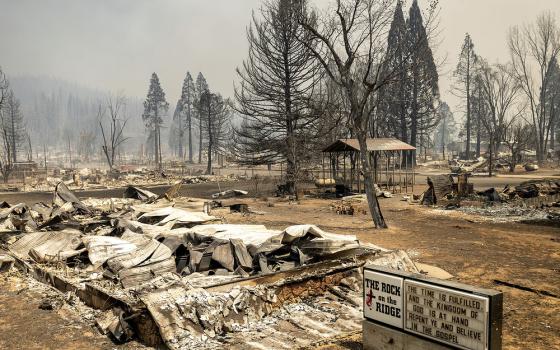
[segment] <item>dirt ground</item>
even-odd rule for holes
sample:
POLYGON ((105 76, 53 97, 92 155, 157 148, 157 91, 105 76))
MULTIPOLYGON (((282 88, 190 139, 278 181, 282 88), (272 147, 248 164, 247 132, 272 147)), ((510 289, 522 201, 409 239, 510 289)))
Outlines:
MULTIPOLYGON (((484 218, 453 211, 438 210, 406 203, 398 196, 381 200, 382 209, 390 228, 386 230, 375 230, 368 215, 359 213, 353 216, 336 215, 328 206, 336 200, 318 199, 304 199, 299 204, 262 198, 239 200, 249 204, 252 209, 265 212, 264 215, 231 214, 224 210, 214 213, 222 216, 230 223, 260 223, 272 228, 282 228, 295 224, 316 224, 326 231, 344 234, 355 234, 360 240, 391 249, 404 249, 416 261, 441 267, 454 275, 457 281, 504 291, 504 320, 503 333, 504 349, 560 349, 560 241, 560 228, 547 226, 507 223, 493 223, 484 218), (547 296, 496 284, 496 279, 540 290, 544 290, 556 296, 547 296)), ((132 349, 142 346, 134 342, 119 347, 99 333, 71 309, 51 311, 37 309, 42 297, 41 292, 25 288, 24 283, 1 274, 0 282, 0 349, 66 349, 77 348, 100 349, 132 349)), ((360 336, 355 334, 330 344, 317 344, 318 349, 361 349, 360 336)), ((187 185, 182 191, 184 195, 206 197, 215 191, 216 184, 187 185)), ((50 195, 24 194, 11 194, 0 198, 8 202, 50 200, 50 195)), ((251 182, 226 185, 232 187, 251 190, 251 182)), ((111 192, 99 192, 95 196, 116 196, 111 192)), ((261 188, 273 188, 271 183, 261 188)))
MULTIPOLYGON (((84 316, 80 309, 67 303, 60 302, 60 307, 52 310, 40 309, 41 305, 46 296, 56 296, 61 299, 58 292, 27 277, 16 271, 0 274, 0 349, 59 349, 63 350, 84 349, 100 350, 112 349, 117 347, 109 338, 100 334, 84 316)), ((135 341, 117 346, 124 350, 141 349, 145 347, 135 341)))
MULTIPOLYGON (((355 234, 361 241, 373 243, 386 248, 406 250, 415 261, 440 267, 454 275, 456 280, 465 283, 504 291, 504 316, 503 337, 504 349, 560 349, 560 239, 560 228, 522 224, 489 222, 484 218, 451 211, 437 210, 407 203, 395 198, 381 200, 384 215, 390 226, 389 230, 375 230, 368 215, 360 214, 352 216, 337 215, 331 211, 327 200, 304 200, 300 204, 276 203, 271 208, 267 202, 247 201, 255 210, 267 211, 267 215, 251 215, 245 218, 239 214, 226 214, 228 221, 234 223, 251 221, 279 229, 291 224, 316 223, 325 230, 343 234, 355 234), (535 289, 548 291, 557 297, 546 296, 496 284, 495 280, 505 281, 535 289)), ((360 337, 341 340, 336 348, 355 348, 360 337)))

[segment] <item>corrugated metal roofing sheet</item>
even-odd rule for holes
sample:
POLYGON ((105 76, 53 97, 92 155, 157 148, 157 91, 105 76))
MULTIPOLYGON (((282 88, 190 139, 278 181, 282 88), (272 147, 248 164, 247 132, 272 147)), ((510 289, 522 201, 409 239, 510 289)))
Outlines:
MULTIPOLYGON (((367 148, 369 152, 378 151, 390 151, 411 150, 415 150, 416 148, 404 142, 394 138, 369 138, 366 140, 367 144, 367 148)), ((324 149, 323 152, 333 152, 356 151, 360 150, 359 144, 357 139, 339 139, 329 146, 324 149)))

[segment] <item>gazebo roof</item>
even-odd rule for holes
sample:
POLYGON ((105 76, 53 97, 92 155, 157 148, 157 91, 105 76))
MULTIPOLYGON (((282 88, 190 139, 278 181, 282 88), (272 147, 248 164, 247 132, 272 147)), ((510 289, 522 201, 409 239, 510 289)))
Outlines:
MULTIPOLYGON (((369 138, 366 140, 368 152, 382 151, 388 151, 415 150, 416 148, 406 143, 395 138, 369 138)), ((327 153, 329 152, 334 153, 352 151, 360 151, 359 143, 357 139, 339 139, 332 144, 325 148, 322 152, 327 153)))

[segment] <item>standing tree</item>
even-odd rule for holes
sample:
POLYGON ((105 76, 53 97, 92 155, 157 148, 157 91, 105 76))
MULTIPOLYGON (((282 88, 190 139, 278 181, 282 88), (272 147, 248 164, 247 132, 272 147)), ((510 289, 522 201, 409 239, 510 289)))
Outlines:
POLYGON ((176 106, 173 117, 173 121, 170 133, 170 138, 169 143, 172 148, 177 151, 179 158, 184 159, 186 155, 184 143, 185 137, 186 136, 188 140, 188 160, 191 164, 193 160, 192 137, 192 121, 195 108, 195 86, 190 72, 187 72, 186 76, 183 82, 181 94, 176 106))
POLYGON ((456 126, 453 114, 450 109, 446 102, 442 102, 438 109, 439 118, 440 122, 436 130, 435 137, 434 137, 436 144, 442 152, 443 158, 444 160, 446 157, 446 145, 452 140, 452 135, 455 131, 456 126))
MULTIPOLYGON (((347 1, 337 0, 334 12, 320 23, 302 16, 300 20, 313 39, 312 44, 306 44, 320 62, 328 76, 343 89, 348 105, 349 122, 351 131, 358 141, 360 148, 360 161, 364 177, 365 191, 373 221, 377 228, 387 228, 374 189, 374 182, 370 156, 366 146, 368 130, 371 126, 371 120, 376 104, 371 102, 377 92, 395 78, 399 69, 387 70, 383 69, 390 59, 387 55, 386 35, 393 17, 393 1, 357 0, 347 1)), ((411 52, 417 47, 411 44, 411 52)))
POLYGON ((409 142, 409 112, 410 100, 408 95, 410 90, 409 67, 410 57, 408 47, 410 41, 409 34, 402 8, 402 2, 397 2, 388 36, 387 55, 388 58, 384 69, 388 71, 395 71, 396 73, 393 81, 387 85, 380 91, 379 106, 379 115, 383 117, 388 132, 404 142, 409 142))
POLYGON ((160 128, 163 123, 163 118, 169 106, 165 98, 165 94, 161 87, 157 74, 153 72, 150 82, 149 90, 144 105, 144 112, 142 116, 147 128, 153 133, 155 163, 160 171, 162 170, 160 128))
POLYGON ((12 163, 16 163, 18 159, 18 152, 26 141, 26 136, 27 134, 24 119, 20 107, 20 102, 15 96, 12 90, 10 90, 7 95, 3 108, 2 117, 3 121, 2 122, 5 126, 5 134, 9 148, 9 153, 12 163))
POLYGON ((187 72, 183 85, 182 89, 181 100, 181 113, 182 111, 184 129, 187 133, 188 143, 188 159, 189 163, 193 163, 193 147, 192 138, 193 132, 192 128, 193 120, 193 116, 195 112, 195 106, 194 108, 195 101, 196 91, 194 83, 190 72, 187 72))
POLYGON ((97 136, 95 130, 86 129, 82 129, 79 134, 78 149, 78 155, 87 162, 89 162, 90 158, 94 155, 97 148, 96 141, 97 136))
MULTIPOLYGON (((205 92, 209 91, 209 87, 203 74, 199 72, 196 80, 195 89, 195 98, 194 102, 198 105, 202 96, 205 92)), ((198 123, 199 131, 198 129, 199 139, 199 145, 198 149, 199 153, 198 158, 198 163, 201 164, 202 160, 202 153, 204 136, 203 129, 204 125, 203 118, 198 112, 195 117, 196 117, 198 123)))
MULTIPOLYGON (((416 0, 414 0, 411 6, 407 23, 409 30, 410 82, 410 94, 410 145, 423 147, 426 155, 426 149, 429 148, 429 134, 439 122, 436 108, 439 98, 439 93, 438 74, 432 51, 429 45, 429 40, 425 25, 424 25, 421 11, 416 0)), ((416 162, 415 157, 412 162, 416 162)))
POLYGON ((488 112, 481 120, 489 138, 489 175, 492 176, 493 159, 498 150, 501 143, 504 139, 509 126, 516 121, 517 117, 522 113, 523 107, 511 112, 515 106, 520 86, 510 72, 510 67, 498 64, 494 68, 482 60, 480 70, 483 95, 488 112))
POLYGON ((181 113, 179 107, 179 100, 175 108, 172 119, 169 132, 168 145, 172 151, 174 156, 178 156, 181 160, 184 156, 183 145, 185 131, 183 128, 181 117, 181 113))
POLYGON ((8 135, 6 125, 4 122, 4 108, 9 92, 9 82, 6 76, 0 66, 0 130, 2 141, 1 155, 0 164, 0 171, 2 175, 4 182, 7 182, 13 167, 12 164, 12 159, 10 155, 10 149, 8 139, 8 135))
POLYGON ((481 74, 478 65, 473 69, 474 71, 471 83, 472 85, 472 92, 470 95, 470 114, 471 116, 469 121, 471 125, 471 130, 476 132, 476 143, 475 154, 478 159, 481 155, 481 143, 482 139, 485 135, 484 127, 482 124, 482 119, 488 115, 487 106, 484 97, 484 93, 481 74))
POLYGON ((556 58, 549 64, 547 75, 547 80, 550 81, 545 92, 546 113, 550 124, 549 130, 547 133, 546 137, 549 141, 550 149, 555 150, 556 132, 560 115, 560 67, 556 58))
POLYGON ((247 32, 249 47, 249 55, 242 68, 237 70, 242 85, 236 88, 237 111, 245 118, 243 124, 235 130, 235 149, 239 159, 243 163, 252 165, 269 164, 279 160, 286 161, 286 187, 289 194, 297 194, 296 186, 300 171, 302 159, 309 152, 309 146, 318 138, 316 125, 319 118, 311 105, 314 91, 321 76, 321 70, 311 51, 306 47, 311 45, 310 36, 298 22, 299 16, 308 17, 307 2, 303 0, 276 0, 264 3, 260 17, 253 15, 253 22, 247 32))
POLYGON ((1 66, 0 69, 0 114, 2 110, 2 108, 7 98, 9 90, 9 82, 4 72, 3 72, 1 66))
POLYGON ((123 132, 126 126, 127 119, 121 120, 120 115, 125 104, 125 97, 118 95, 115 97, 109 97, 107 103, 107 109, 109 113, 109 127, 104 127, 103 122, 104 113, 100 105, 99 108, 98 116, 103 142, 102 149, 107 161, 110 170, 113 171, 116 156, 118 153, 119 146, 123 144, 128 139, 124 137, 123 132))
MULTIPOLYGON (((471 159, 471 142, 472 120, 472 108, 473 104, 471 100, 473 93, 473 82, 476 70, 476 66, 478 58, 474 50, 474 45, 468 32, 465 37, 461 52, 459 56, 459 61, 453 75, 456 80, 453 90, 454 94, 465 101, 466 113, 466 122, 465 126, 466 136, 466 159, 471 159)), ((479 144, 477 144, 477 156, 481 155, 480 154, 479 144)))
POLYGON ((522 27, 513 27, 509 34, 509 46, 511 53, 514 73, 527 99, 532 125, 535 130, 537 159, 540 165, 544 162, 553 121, 547 112, 546 93, 551 83, 551 74, 547 74, 560 53, 560 30, 551 11, 539 16, 535 24, 522 27))
POLYGON ((23 116, 20 109, 20 103, 15 96, 12 90, 8 90, 8 84, 6 79, 4 83, 0 82, 0 88, 2 96, 0 96, 1 100, 0 119, 0 130, 2 141, 2 158, 0 166, 0 171, 3 176, 4 182, 7 182, 9 176, 12 171, 17 160, 17 154, 21 147, 26 141, 26 137, 27 133, 25 127, 23 116))
POLYGON ((514 172, 517 164, 521 163, 522 159, 522 153, 530 148, 534 140, 534 130, 531 126, 519 120, 510 124, 504 134, 502 141, 509 151, 510 155, 506 159, 509 166, 509 171, 514 172))
POLYGON ((202 93, 197 107, 200 120, 203 126, 202 131, 207 141, 207 167, 206 174, 212 174, 212 158, 213 154, 221 150, 228 139, 229 133, 230 112, 229 101, 224 100, 221 95, 212 93, 207 91, 202 93))

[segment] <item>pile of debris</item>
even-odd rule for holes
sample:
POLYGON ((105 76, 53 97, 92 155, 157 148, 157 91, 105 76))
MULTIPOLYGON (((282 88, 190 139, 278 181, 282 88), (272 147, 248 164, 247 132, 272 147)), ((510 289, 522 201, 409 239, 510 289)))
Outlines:
POLYGON ((488 173, 488 163, 487 159, 483 157, 480 157, 474 160, 453 160, 449 161, 450 171, 457 174, 466 173, 488 173))
POLYGON ((501 191, 494 188, 473 192, 472 184, 466 183, 461 174, 459 178, 459 182, 455 183, 451 175, 441 175, 427 177, 428 187, 422 195, 405 198, 411 203, 418 203, 426 205, 437 205, 449 209, 457 209, 465 213, 488 217, 497 222, 526 222, 530 223, 543 222, 557 224, 560 220, 560 180, 554 179, 544 179, 530 180, 515 186, 506 185, 501 191))
POLYGON ((226 182, 237 181, 241 178, 236 175, 183 175, 179 173, 171 173, 157 172, 152 169, 142 168, 119 171, 115 170, 111 171, 92 168, 84 168, 79 170, 71 169, 55 169, 54 174, 45 178, 31 175, 27 176, 21 188, 22 191, 49 191, 60 182, 64 182, 65 185, 72 189, 102 189, 124 187, 129 185, 140 186, 145 186, 166 185, 180 181, 184 184, 193 184, 211 182, 226 182))
POLYGON ((128 187, 121 198, 81 200, 61 181, 56 186, 51 204, 40 203, 29 206, 22 203, 13 206, 3 203, 0 212, 0 241, 9 254, 2 259, 2 267, 14 264, 36 278, 65 292, 71 292, 88 305, 105 311, 97 321, 98 327, 118 340, 124 341, 136 336, 149 345, 164 343, 170 348, 198 345, 204 347, 218 346, 226 341, 223 334, 249 329, 287 303, 300 302, 302 298, 322 295, 329 290, 344 300, 345 294, 337 286, 367 263, 374 261, 413 271, 415 267, 406 254, 389 252, 378 247, 361 244, 354 236, 328 233, 313 225, 294 225, 281 230, 271 230, 262 225, 227 225, 211 214, 208 203, 202 200, 176 197, 180 184, 173 186, 165 195, 159 196, 135 186, 128 187))

